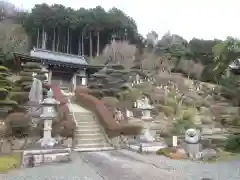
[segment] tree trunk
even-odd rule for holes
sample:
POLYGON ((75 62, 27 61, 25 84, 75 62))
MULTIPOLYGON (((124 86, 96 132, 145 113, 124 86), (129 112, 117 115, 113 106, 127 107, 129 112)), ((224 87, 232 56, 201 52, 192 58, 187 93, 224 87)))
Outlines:
POLYGON ((100 46, 100 34, 98 30, 97 35, 97 56, 99 56, 100 46))
POLYGON ((81 48, 82 46, 82 56, 84 56, 84 38, 83 33, 81 33, 81 37, 82 43, 81 48))
POLYGON ((52 47, 52 51, 55 51, 55 46, 56 36, 55 38, 56 34, 55 28, 54 27, 53 38, 52 47))
POLYGON ((37 43, 36 47, 39 48, 39 29, 38 27, 37 38, 37 43))
POLYGON ((69 34, 70 36, 69 32, 70 34, 69 29, 68 27, 67 38, 67 50, 66 50, 68 54, 69 52, 69 34))
POLYGON ((92 58, 92 35, 91 30, 89 36, 90 50, 90 58, 92 58))
POLYGON ((60 37, 60 30, 59 28, 57 35, 58 33, 57 44, 56 50, 58 53, 59 49, 60 37))
POLYGON ((43 27, 42 29, 42 44, 41 48, 44 49, 44 43, 45 39, 44 41, 45 37, 45 32, 43 27))
POLYGON ((79 35, 78 46, 78 55, 81 55, 81 35, 79 35))

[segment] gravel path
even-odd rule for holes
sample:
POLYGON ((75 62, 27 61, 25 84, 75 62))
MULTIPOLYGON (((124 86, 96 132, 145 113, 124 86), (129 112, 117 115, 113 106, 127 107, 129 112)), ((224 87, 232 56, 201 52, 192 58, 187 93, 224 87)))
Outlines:
POLYGON ((126 150, 122 150, 118 151, 93 152, 77 153, 73 153, 73 162, 66 164, 59 164, 19 170, 13 172, 7 175, 0 175, 0 180, 73 180, 148 180, 201 180, 201 178, 210 178, 214 180, 236 180, 240 179, 240 161, 235 161, 226 163, 210 164, 203 164, 186 161, 180 161, 170 160, 160 156, 152 155, 142 155, 126 150))

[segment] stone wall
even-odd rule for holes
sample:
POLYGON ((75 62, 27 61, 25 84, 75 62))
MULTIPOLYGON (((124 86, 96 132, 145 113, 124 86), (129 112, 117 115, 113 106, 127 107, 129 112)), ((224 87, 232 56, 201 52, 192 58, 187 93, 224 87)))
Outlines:
MULTIPOLYGON (((7 154, 7 153, 11 153, 12 151, 21 150, 25 149, 27 146, 38 141, 41 138, 39 137, 28 137, 24 138, 6 138, 0 139, 0 153, 7 154)), ((64 146, 68 147, 72 147, 72 138, 68 138, 58 137, 57 140, 64 146)))

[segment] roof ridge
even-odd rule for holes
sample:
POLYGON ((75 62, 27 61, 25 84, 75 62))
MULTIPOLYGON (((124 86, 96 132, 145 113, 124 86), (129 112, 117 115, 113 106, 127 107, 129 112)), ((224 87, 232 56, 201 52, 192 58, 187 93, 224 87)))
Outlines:
POLYGON ((39 48, 34 48, 32 51, 38 52, 36 51, 41 52, 46 52, 54 54, 62 55, 66 56, 77 57, 84 58, 84 56, 75 55, 73 54, 60 52, 48 50, 39 48))

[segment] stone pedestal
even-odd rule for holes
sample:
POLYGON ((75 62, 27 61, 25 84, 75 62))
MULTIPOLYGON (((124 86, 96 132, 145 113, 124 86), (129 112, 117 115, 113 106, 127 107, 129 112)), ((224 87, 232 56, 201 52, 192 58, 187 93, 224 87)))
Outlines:
POLYGON ((151 116, 151 109, 145 109, 143 110, 142 111, 142 115, 141 119, 146 120, 152 120, 153 118, 151 116))
POLYGON ((40 144, 35 144, 29 147, 23 151, 22 166, 23 167, 33 167, 46 164, 53 163, 62 163, 71 161, 71 155, 70 157, 71 151, 71 149, 60 146, 55 146, 51 148, 42 148, 40 144))
POLYGON ((56 117, 56 113, 55 106, 60 103, 54 99, 53 96, 53 92, 49 89, 47 96, 47 98, 45 99, 40 103, 42 108, 42 113, 39 120, 44 121, 44 129, 43 138, 41 139, 36 143, 34 143, 30 145, 25 149, 23 153, 22 166, 25 167, 32 167, 47 163, 58 162, 66 162, 70 161, 70 157, 71 149, 67 147, 65 147, 61 145, 51 136, 52 126, 52 122, 56 117))

